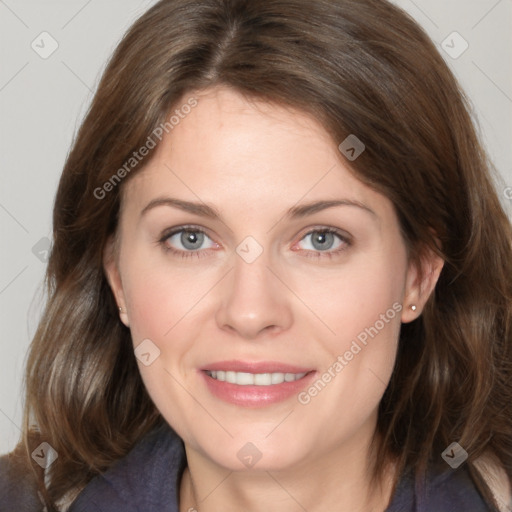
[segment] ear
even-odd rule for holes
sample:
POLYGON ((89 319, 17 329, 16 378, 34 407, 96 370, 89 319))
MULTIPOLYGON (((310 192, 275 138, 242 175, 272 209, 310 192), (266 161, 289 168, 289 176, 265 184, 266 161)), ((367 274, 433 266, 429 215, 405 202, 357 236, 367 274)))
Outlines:
POLYGON ((114 296, 115 300, 118 305, 120 318, 124 325, 129 327, 129 320, 119 268, 118 259, 117 257, 118 251, 116 239, 113 234, 108 240, 105 246, 103 254, 103 266, 106 277, 114 296))
POLYGON ((411 260, 409 264, 407 272, 402 314, 402 322, 405 323, 413 321, 420 315, 427 301, 434 289, 444 264, 444 259, 432 250, 432 249, 428 248, 424 250, 419 262, 411 260), (411 309, 412 305, 416 306, 415 310, 411 309))

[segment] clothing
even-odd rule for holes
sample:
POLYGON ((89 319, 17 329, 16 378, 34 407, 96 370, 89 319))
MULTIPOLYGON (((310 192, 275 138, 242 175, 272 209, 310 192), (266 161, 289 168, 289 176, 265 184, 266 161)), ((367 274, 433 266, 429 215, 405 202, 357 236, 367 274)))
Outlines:
POLYGON ((11 454, 0 457, 0 512, 29 512, 42 511, 43 507, 37 493, 35 482, 31 478, 31 476, 21 469, 21 465, 17 464, 14 455, 11 454))
MULTIPOLYGON (((147 437, 120 463, 88 485, 74 503, 69 512, 88 512, 97 510, 91 504, 96 506, 98 512, 178 512, 178 492, 180 476, 186 464, 183 442, 169 429, 165 428, 147 437)), ((466 465, 454 470, 447 466, 447 470, 439 474, 433 474, 423 490, 410 474, 403 476, 399 482, 391 503, 386 512, 488 512, 492 509, 486 506, 467 470, 466 465)))
MULTIPOLYGON (((79 495, 70 508, 68 512, 179 512, 178 503, 179 482, 186 463, 184 445, 180 438, 167 426, 162 426, 145 437, 136 445, 132 451, 103 474, 93 479, 79 495)), ((455 470, 447 467, 429 473, 425 487, 416 483, 410 473, 403 475, 398 484, 392 500, 386 512, 490 512, 494 510, 487 506, 477 489, 465 465, 455 470)), ((35 508, 23 508, 20 504, 24 496, 19 493, 19 484, 11 482, 12 490, 18 489, 18 494, 9 491, 9 479, 6 475, 6 464, 0 461, 0 512, 24 512, 41 511, 43 507, 35 508)))

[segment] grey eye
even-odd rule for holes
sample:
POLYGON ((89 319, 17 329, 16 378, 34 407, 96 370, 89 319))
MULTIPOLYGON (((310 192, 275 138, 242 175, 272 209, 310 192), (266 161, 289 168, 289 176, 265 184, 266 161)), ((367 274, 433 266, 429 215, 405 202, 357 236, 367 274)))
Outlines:
POLYGON ((306 242, 306 246, 302 248, 308 250, 325 251, 338 248, 345 242, 340 236, 332 232, 319 230, 315 230, 305 235, 302 241, 306 242), (336 244, 336 238, 339 241, 336 244))
POLYGON ((181 231, 180 241, 185 249, 196 250, 200 248, 203 242, 205 237, 204 233, 197 232, 193 231, 181 231))
POLYGON ((196 251, 203 249, 208 249, 214 246, 214 243, 205 233, 198 229, 181 229, 166 237, 165 240, 166 245, 173 246, 176 250, 185 252, 196 251))

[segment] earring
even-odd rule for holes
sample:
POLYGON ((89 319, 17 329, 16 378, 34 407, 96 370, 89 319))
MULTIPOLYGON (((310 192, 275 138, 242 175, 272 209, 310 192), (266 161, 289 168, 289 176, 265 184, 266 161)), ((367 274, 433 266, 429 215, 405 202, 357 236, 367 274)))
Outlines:
POLYGON ((119 312, 122 313, 123 309, 122 311, 122 307, 119 307, 119 312))
POLYGON ((416 311, 417 307, 416 305, 412 304, 409 306, 412 311, 416 311))

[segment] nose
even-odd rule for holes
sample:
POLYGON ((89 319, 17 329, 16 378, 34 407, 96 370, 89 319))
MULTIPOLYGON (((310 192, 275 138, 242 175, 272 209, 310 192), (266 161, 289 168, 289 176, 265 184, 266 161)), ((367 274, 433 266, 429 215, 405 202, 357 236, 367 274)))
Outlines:
POLYGON ((263 335, 276 334, 289 328, 293 320, 291 305, 292 294, 285 284, 286 276, 280 275, 278 269, 272 267, 265 251, 254 261, 249 263, 237 254, 234 254, 234 267, 222 284, 220 305, 216 313, 217 324, 221 329, 235 332, 241 337, 248 340, 254 340, 263 335))

